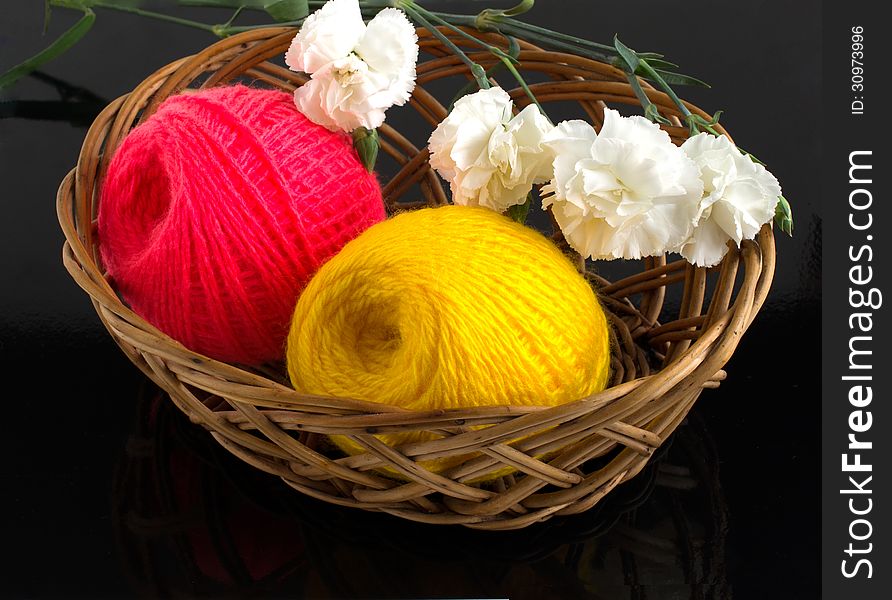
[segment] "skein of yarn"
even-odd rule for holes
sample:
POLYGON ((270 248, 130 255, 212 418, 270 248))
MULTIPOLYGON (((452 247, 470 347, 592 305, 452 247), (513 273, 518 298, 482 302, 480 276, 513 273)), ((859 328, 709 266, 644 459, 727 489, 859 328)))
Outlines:
POLYGON ((295 108, 290 94, 236 85, 180 94, 167 99, 156 112, 126 137, 109 165, 101 193, 98 222, 102 260, 120 294, 137 313, 188 348, 220 360, 252 365, 282 359, 289 321, 299 293, 318 267, 363 230, 386 217, 380 187, 375 177, 362 166, 347 135, 332 132, 310 121, 295 108))
MULTIPOLYGON (((287 344, 288 373, 296 390, 307 393, 361 399, 419 411, 490 406, 554 406, 585 397, 606 387, 609 373, 610 339, 607 320, 591 287, 553 243, 540 234, 488 209, 456 206, 407 212, 373 226, 347 245, 314 276, 297 303, 287 344)), ((432 438, 424 432, 378 435, 392 446, 432 438)), ((348 453, 359 453, 361 447, 340 435, 331 438, 348 453)), ((449 465, 432 461, 426 467, 439 471, 449 465)))

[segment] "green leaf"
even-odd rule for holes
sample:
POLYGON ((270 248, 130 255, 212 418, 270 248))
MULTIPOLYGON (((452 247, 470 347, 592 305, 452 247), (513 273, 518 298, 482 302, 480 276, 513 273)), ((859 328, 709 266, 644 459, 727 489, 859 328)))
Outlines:
POLYGON ((628 66, 629 70, 633 73, 637 71, 640 63, 640 60, 637 54, 632 50, 626 46, 615 36, 614 39, 614 46, 620 56, 628 66))
MULTIPOLYGON (((144 0, 103 0, 103 4, 108 5, 114 5, 127 7, 134 8, 144 4, 144 0)), ((85 0, 85 4, 90 7, 95 6, 95 0, 85 0)))
POLYGON ((667 71, 660 69, 654 69, 669 85, 687 85, 699 87, 710 88, 710 85, 698 79, 691 76, 667 71))
POLYGON ((52 10, 51 9, 50 0, 44 0, 44 13, 43 32, 44 36, 47 32, 51 18, 51 14, 52 10))
POLYGON ((49 0, 49 4, 53 6, 58 7, 81 11, 84 12, 95 4, 96 0, 49 0))
POLYGON ((533 8, 534 4, 534 0, 521 0, 517 5, 511 8, 501 11, 504 16, 512 17, 521 15, 527 12, 533 8))
POLYGON ((179 4, 185 6, 210 7, 233 9, 244 9, 267 12, 273 19, 279 22, 298 20, 307 16, 310 12, 308 0, 178 0, 179 4))
POLYGON ((241 8, 255 10, 266 11, 266 6, 270 4, 270 0, 178 0, 178 4, 186 6, 211 7, 237 9, 241 8))
POLYGON ((513 205, 506 210, 505 215, 517 222, 521 224, 525 224, 531 205, 532 191, 523 203, 518 205, 513 205))
POLYGON ((503 34, 506 38, 509 43, 508 51, 508 55, 514 59, 518 59, 521 49, 518 41, 516 37, 507 34, 503 34))
POLYGON ((0 77, 0 89, 8 87, 24 76, 39 68, 44 64, 54 59, 77 43, 91 28, 95 20, 95 13, 86 7, 82 18, 40 53, 13 67, 0 77))
POLYGON ((678 65, 668 61, 657 58, 644 58, 639 55, 639 58, 643 59, 655 69, 660 70, 670 71, 671 69, 678 68, 678 65))
POLYGON ((309 7, 308 0, 273 0, 265 4, 264 8, 269 15, 278 22, 294 21, 302 19, 309 15, 309 7))
POLYGON ((793 231, 793 220, 791 208, 787 200, 781 195, 778 200, 775 211, 775 222, 783 232, 792 237, 793 231))

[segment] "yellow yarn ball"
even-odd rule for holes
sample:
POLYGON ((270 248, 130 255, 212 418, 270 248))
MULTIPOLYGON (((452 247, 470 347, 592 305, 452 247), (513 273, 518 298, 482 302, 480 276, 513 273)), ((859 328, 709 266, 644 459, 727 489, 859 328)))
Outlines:
MULTIPOLYGON (((579 399, 605 388, 608 380, 610 355, 608 322, 590 286, 558 248, 541 234, 487 209, 455 206, 407 212, 373 226, 352 241, 318 271, 298 300, 287 344, 287 368, 295 389, 304 393, 359 399, 421 411, 488 406, 553 406, 579 399)), ((435 437, 431 434, 382 434, 378 437, 392 446, 435 437)), ((339 435, 332 439, 350 455, 363 449, 339 435)), ((456 462, 439 460, 422 463, 437 472, 456 462)))

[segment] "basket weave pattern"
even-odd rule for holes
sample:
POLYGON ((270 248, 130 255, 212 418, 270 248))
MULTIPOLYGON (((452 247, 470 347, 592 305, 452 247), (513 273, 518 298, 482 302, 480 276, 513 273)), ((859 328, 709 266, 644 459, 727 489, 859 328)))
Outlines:
MULTIPOLYGON (((356 400, 307 396, 293 391, 280 369, 254 370, 218 362, 189 351, 132 312, 111 287, 101 266, 95 220, 101 183, 108 161, 129 130, 150 115, 163 99, 189 88, 223 85, 238 78, 290 92, 306 78, 268 61, 285 53, 295 30, 274 27, 239 34, 156 71, 129 94, 112 102, 97 118, 86 137, 77 167, 64 178, 59 190, 56 210, 65 235, 63 262, 73 278, 89 294, 103 323, 132 362, 169 394, 175 404, 233 454, 308 495, 337 504, 385 512, 417 521, 493 529, 515 529, 556 516, 586 511, 618 485, 639 473, 652 453, 680 423, 704 388, 717 387, 726 374, 722 369, 767 296, 774 270, 774 237, 768 224, 755 240, 731 249, 718 268, 706 269, 660 257, 643 260, 641 272, 612 282, 589 270, 584 273, 600 294, 614 330, 611 386, 593 396, 554 408, 502 407, 416 413, 356 400), (429 431, 442 438, 391 448, 373 435, 380 432, 429 431), (345 458, 327 448, 326 436, 347 435, 368 452, 345 458), (438 475, 422 468, 419 461, 461 455, 463 462, 438 475), (667 320, 662 314, 667 286, 682 286, 680 309, 667 320), (467 484, 487 473, 508 466, 515 472, 483 485, 467 484), (382 466, 402 474, 402 480, 381 474, 382 466)), ((547 81, 530 85, 540 102, 574 102, 599 127, 607 104, 639 105, 622 72, 612 66, 571 55, 542 50, 521 41, 520 66, 547 81)), ((389 212, 448 202, 442 183, 428 163, 429 154, 390 126, 380 128, 382 156, 398 165, 398 172, 382 187, 389 212)), ((442 78, 469 75, 466 66, 426 31, 419 29, 419 43, 428 60, 419 63, 417 85, 409 105, 433 129, 448 111, 425 87, 442 78)), ((648 95, 665 115, 679 115, 668 96, 645 85, 648 95)), ((676 117, 668 132, 677 143, 688 135, 676 117)), ((471 52, 470 57, 487 69, 495 64, 491 54, 471 52)), ((509 90, 519 108, 529 102, 521 90, 509 90)), ((487 42, 503 45, 501 37, 489 34, 487 42)))

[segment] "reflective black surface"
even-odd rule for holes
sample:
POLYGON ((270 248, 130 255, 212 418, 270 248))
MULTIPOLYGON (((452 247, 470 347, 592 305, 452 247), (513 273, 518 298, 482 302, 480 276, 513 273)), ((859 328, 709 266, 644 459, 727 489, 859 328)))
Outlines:
POLYGON ((118 550, 134 588, 153 596, 184 595, 240 596, 259 593, 297 597, 499 597, 538 599, 626 597, 636 587, 661 597, 690 597, 692 581, 699 584, 703 597, 723 598, 728 592, 726 555, 728 509, 720 485, 714 446, 701 418, 693 416, 659 452, 643 473, 582 516, 497 535, 460 528, 424 527, 390 517, 337 508, 288 492, 275 480, 231 459, 224 450, 188 422, 164 397, 147 386, 113 481, 112 521, 118 550))
MULTIPOLYGON (((88 299, 66 275, 60 260, 61 236, 54 213, 55 188, 75 161, 89 121, 107 100, 126 92, 154 69, 213 41, 206 33, 102 11, 93 30, 77 48, 0 97, 0 175, 4 221, 0 255, 0 358, 4 374, 3 475, 3 530, 6 549, 4 597, 271 597, 352 598, 405 597, 617 598, 817 598, 818 586, 819 323, 821 227, 814 174, 820 152, 820 11, 796 2, 640 2, 629 5, 541 0, 530 20, 595 40, 608 42, 616 31, 635 49, 662 51, 686 71, 714 84, 714 90, 682 90, 682 95, 709 110, 726 109, 723 121, 739 144, 755 152, 780 179, 796 213, 796 237, 778 239, 779 270, 770 298, 727 367, 729 377, 719 390, 706 390, 686 425, 640 478, 617 489, 606 502, 587 514, 504 535, 431 527, 324 505, 294 495, 277 481, 241 465, 180 416, 125 359, 102 328, 88 299)), ((0 71, 41 49, 51 38, 40 38, 42 2, 17 1, 0 6, 0 71)), ((58 10, 48 36, 57 35, 70 24, 71 15, 58 10)), ((229 16, 198 9, 178 13, 217 23, 229 16)), ((440 3, 457 12, 479 10, 480 3, 440 3)))

